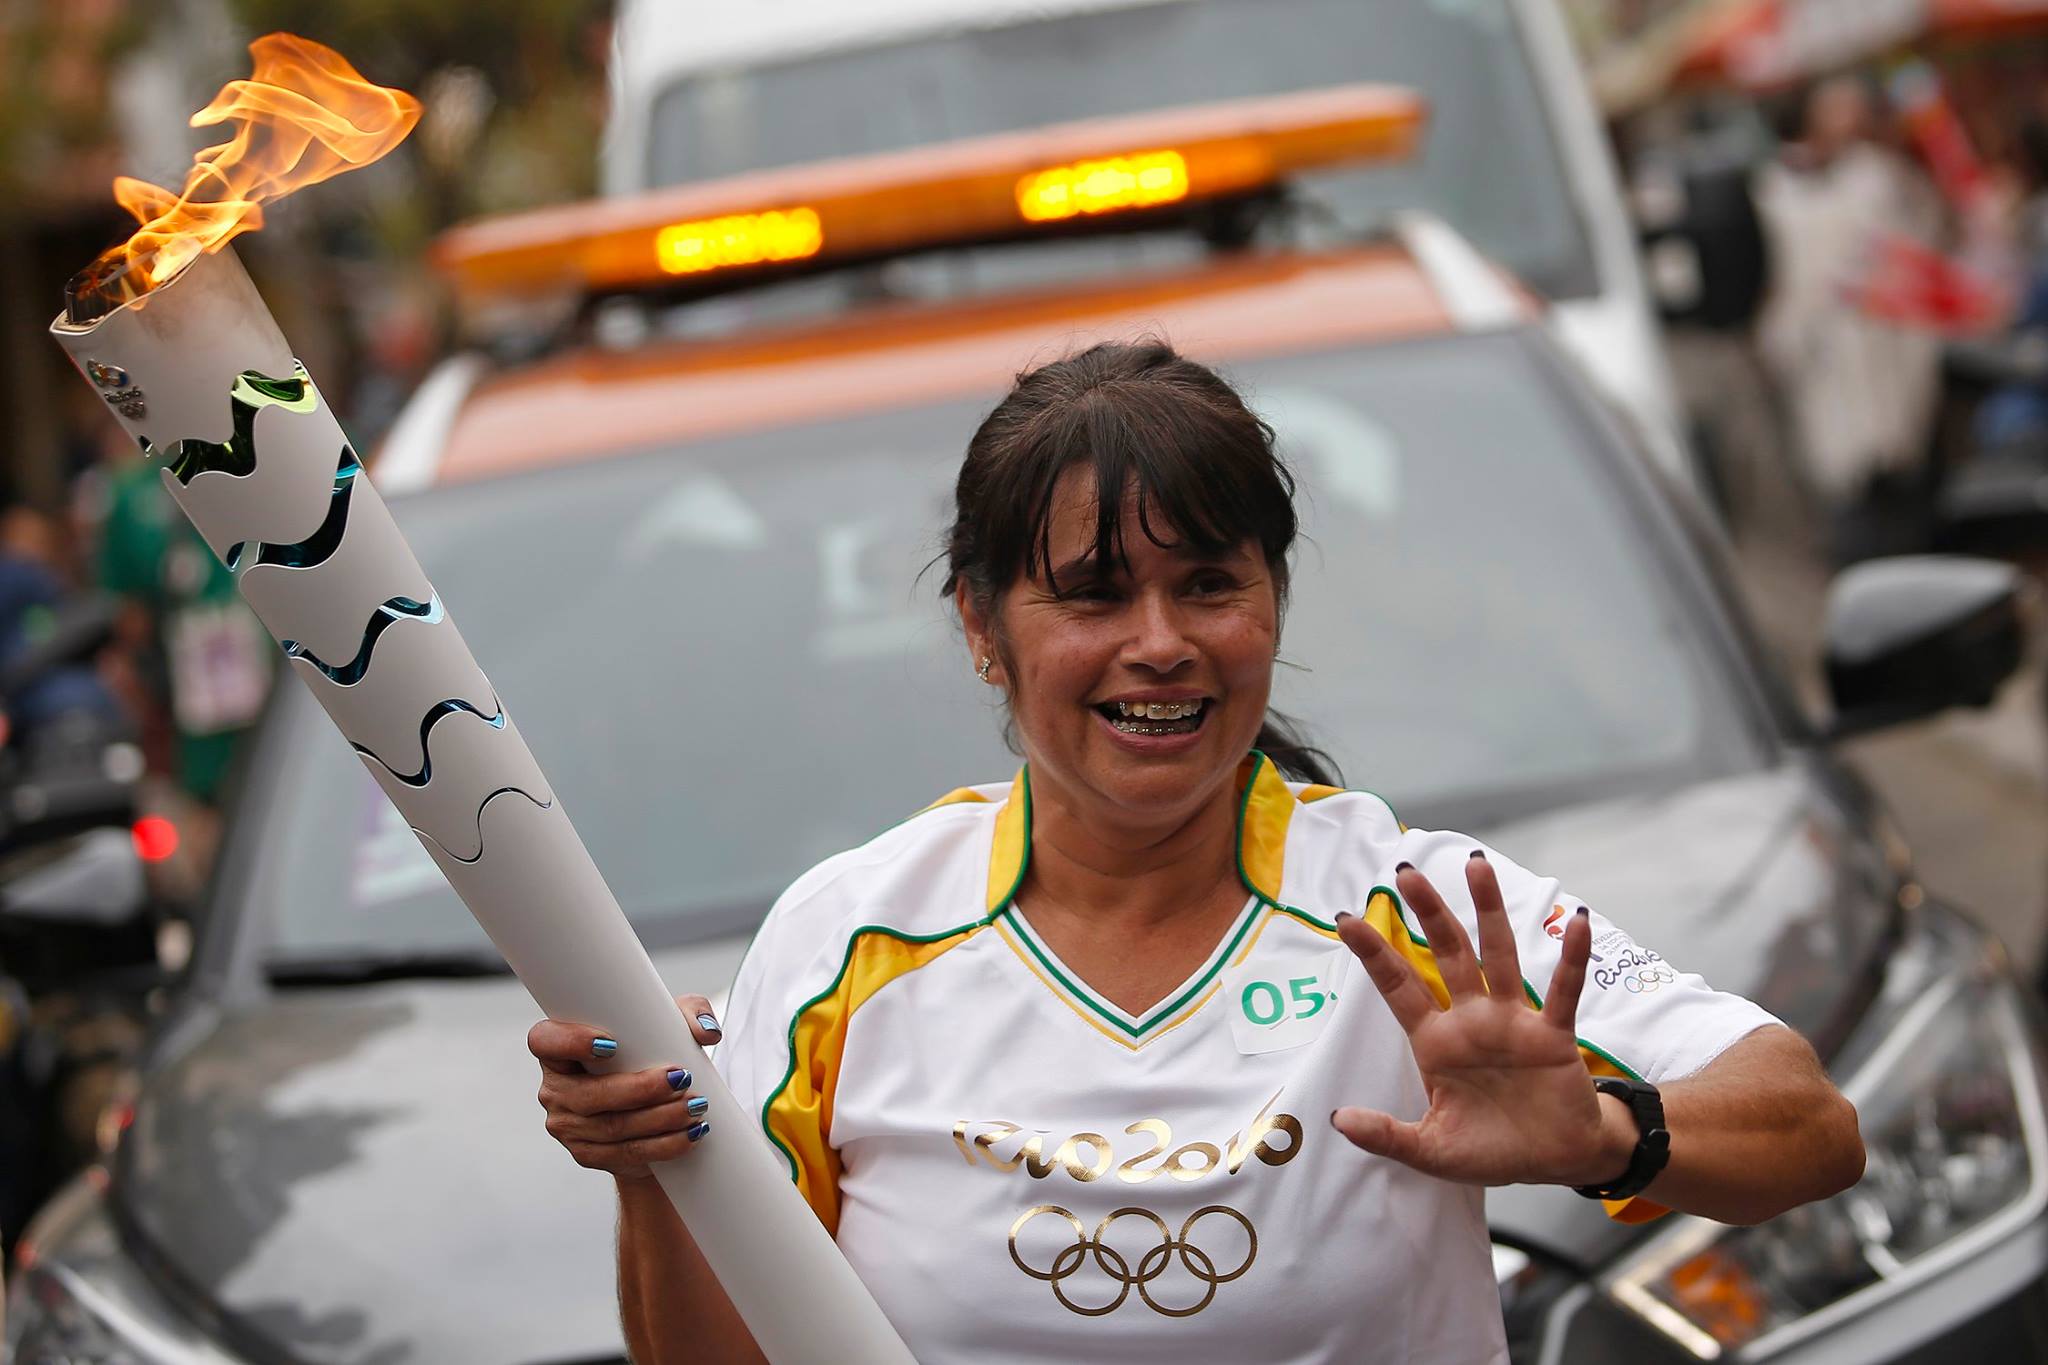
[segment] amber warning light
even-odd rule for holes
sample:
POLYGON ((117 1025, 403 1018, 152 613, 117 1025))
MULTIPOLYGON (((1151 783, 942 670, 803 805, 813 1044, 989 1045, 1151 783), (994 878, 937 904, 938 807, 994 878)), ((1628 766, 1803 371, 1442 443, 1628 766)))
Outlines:
POLYGON ((1187 161, 1178 151, 1164 150, 1081 162, 1026 174, 1017 185, 1018 210, 1027 221, 1043 222, 1128 209, 1149 208, 1185 199, 1190 189, 1187 161))
POLYGON ((816 210, 802 206, 668 225, 656 233, 656 258, 662 270, 675 275, 693 274, 721 268, 798 260, 817 255, 823 244, 822 220, 816 210))

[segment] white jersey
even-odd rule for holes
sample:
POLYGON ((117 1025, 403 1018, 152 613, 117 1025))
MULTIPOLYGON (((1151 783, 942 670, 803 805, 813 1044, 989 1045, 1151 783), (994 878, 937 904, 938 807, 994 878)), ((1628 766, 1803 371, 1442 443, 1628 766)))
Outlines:
MULTIPOLYGON (((1505 1363, 1506 1355, 1481 1190, 1437 1180, 1355 1149, 1329 1126, 1333 1109, 1357 1104, 1419 1119, 1427 1100, 1405 1037, 1361 967, 1335 938, 1337 912, 1361 912, 1443 993, 1427 944, 1390 885, 1402 860, 1427 874, 1473 932, 1462 867, 1476 842, 1459 835, 1406 830, 1376 795, 1288 784, 1256 753, 1245 766, 1237 853, 1247 904, 1199 971, 1140 1015, 1095 995, 1034 932, 1015 900, 1030 851, 1030 781, 966 790, 805 875, 775 905, 736 977, 716 1063, 789 1164, 795 1181, 921 1362, 1017 1362, 1505 1363)), ((1675 969, 1596 914, 1594 953, 1578 1021, 1588 1066, 1665 1082, 1693 1073, 1772 1016, 1675 969)), ((1530 983, 1548 983, 1575 898, 1492 853, 1530 983)), ((1609 1211, 1631 1221, 1657 1212, 1638 1203, 1609 1211)))

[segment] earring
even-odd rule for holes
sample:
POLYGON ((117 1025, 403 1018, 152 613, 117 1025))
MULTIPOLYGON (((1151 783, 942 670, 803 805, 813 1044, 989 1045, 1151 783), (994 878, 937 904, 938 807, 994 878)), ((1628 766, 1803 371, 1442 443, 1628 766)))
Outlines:
POLYGON ((993 663, 992 658, 984 655, 980 661, 977 673, 978 679, 985 684, 990 681, 990 673, 993 663))

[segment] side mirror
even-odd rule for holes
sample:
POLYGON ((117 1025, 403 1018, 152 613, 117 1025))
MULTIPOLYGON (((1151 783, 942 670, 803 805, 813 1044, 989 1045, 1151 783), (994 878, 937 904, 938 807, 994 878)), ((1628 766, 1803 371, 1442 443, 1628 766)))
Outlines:
POLYGON ((1932 715, 1955 706, 1986 707, 2022 661, 2025 634, 2021 606, 2025 580, 2013 565, 1966 557, 1900 556, 1859 564, 1838 575, 1830 591, 1825 632, 1827 675, 1835 709, 1832 737, 1860 733, 1932 715))
POLYGON ((147 908, 149 895, 143 864, 127 829, 96 829, 57 850, 36 850, 47 855, 8 871, 0 888, 0 917, 20 927, 51 925, 82 929, 115 929, 133 924, 147 908))

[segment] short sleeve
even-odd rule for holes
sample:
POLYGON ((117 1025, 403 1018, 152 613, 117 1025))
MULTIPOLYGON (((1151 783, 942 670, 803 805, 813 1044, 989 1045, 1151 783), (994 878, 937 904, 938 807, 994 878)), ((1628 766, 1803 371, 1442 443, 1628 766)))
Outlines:
MULTIPOLYGON (((1589 1069, 1596 1074, 1627 1075, 1661 1086, 1700 1072, 1735 1043, 1759 1029, 1781 1023, 1772 1014, 1743 997, 1721 991, 1636 940, 1621 927, 1588 906, 1593 931, 1592 954, 1576 1020, 1577 1039, 1589 1069)), ((1476 944, 1476 914, 1465 885, 1465 865, 1474 849, 1483 849, 1496 874, 1516 937, 1526 997, 1537 1008, 1560 960, 1566 923, 1586 903, 1566 892, 1556 880, 1533 873, 1477 841, 1456 833, 1410 830, 1400 837, 1396 862, 1411 862, 1430 880, 1476 944)), ((1664 1211, 1643 1200, 1608 1206, 1611 1214, 1625 1222, 1643 1221, 1664 1211)), ((1412 910, 1399 908, 1411 934, 1421 935, 1412 910)), ((1393 865, 1382 880, 1393 885, 1393 865)))
POLYGON ((831 1136, 849 1030, 857 1013, 878 991, 969 939, 982 925, 979 920, 931 934, 868 920, 860 893, 848 889, 841 874, 859 863, 888 864, 891 852, 870 847, 820 865, 779 898, 742 963, 727 1001, 723 1041, 714 1057, 722 1077, 786 1163, 797 1186, 829 1231, 838 1227, 841 1160, 831 1136))
POLYGON ((830 1229, 837 1223, 839 1161, 829 1142, 830 1105, 843 1029, 833 1038, 826 1009, 837 983, 837 971, 821 959, 815 935, 806 950, 792 922, 802 916, 801 883, 777 901, 740 965, 721 1016, 722 1037, 713 1055, 715 1064, 750 1123, 757 1124, 766 1134, 803 1195, 830 1229))

